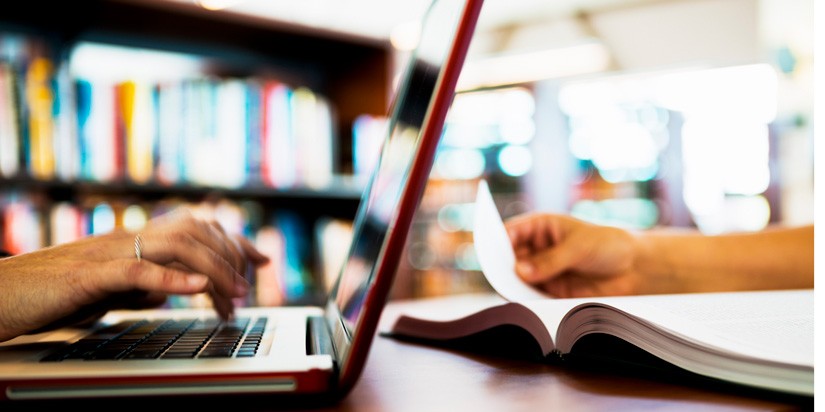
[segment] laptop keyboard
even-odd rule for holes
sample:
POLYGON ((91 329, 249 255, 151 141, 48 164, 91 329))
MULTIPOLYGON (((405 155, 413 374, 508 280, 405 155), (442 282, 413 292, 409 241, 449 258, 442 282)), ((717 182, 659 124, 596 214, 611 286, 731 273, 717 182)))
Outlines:
POLYGON ((101 329, 56 352, 49 354, 40 360, 47 362, 70 360, 122 360, 145 359, 178 359, 252 357, 256 355, 266 326, 267 319, 263 317, 251 322, 251 318, 239 318, 224 322, 216 319, 138 320, 124 321, 101 329))

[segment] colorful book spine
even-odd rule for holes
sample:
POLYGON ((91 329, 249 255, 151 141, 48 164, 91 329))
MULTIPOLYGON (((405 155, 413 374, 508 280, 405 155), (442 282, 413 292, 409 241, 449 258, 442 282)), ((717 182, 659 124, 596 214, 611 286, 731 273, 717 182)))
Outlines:
POLYGON ((18 105, 16 93, 16 77, 12 66, 9 62, 0 61, 0 176, 7 177, 14 177, 20 172, 20 156, 21 150, 19 142, 18 111, 18 105))
POLYGON ((246 132, 245 137, 246 145, 245 174, 247 180, 243 183, 254 186, 263 184, 263 162, 264 156, 263 147, 264 143, 263 120, 264 113, 263 102, 263 88, 261 82, 254 79, 250 79, 244 82, 247 89, 246 98, 246 132))
POLYGON ((94 178, 92 155, 93 142, 91 132, 92 127, 90 123, 92 99, 92 86, 91 82, 85 79, 78 79, 74 81, 75 100, 75 105, 79 151, 78 157, 79 165, 79 178, 85 180, 89 180, 94 178))
POLYGON ((296 151, 294 136, 292 131, 293 121, 291 114, 292 89, 287 85, 274 81, 265 83, 264 89, 263 150, 263 162, 262 167, 263 179, 268 185, 278 188, 288 188, 297 184, 297 174, 295 158, 296 151))
POLYGON ((183 181, 185 172, 183 159, 185 126, 184 119, 185 110, 184 99, 184 85, 179 82, 165 82, 157 85, 157 134, 158 152, 155 175, 157 181, 162 184, 171 185, 177 184, 183 181))
POLYGON ((77 99, 75 94, 76 90, 73 79, 69 71, 68 65, 63 64, 57 68, 56 77, 57 94, 55 100, 55 118, 54 137, 55 171, 57 178, 66 181, 72 181, 80 177, 81 165, 81 152, 77 111, 76 105, 77 99))
POLYGON ((233 188, 258 184, 284 189, 300 187, 322 190, 329 188, 339 168, 335 112, 328 99, 305 87, 294 88, 273 78, 236 78, 194 77, 172 80, 123 79, 95 73, 82 77, 73 77, 66 62, 56 65, 41 53, 21 53, 15 64, 0 62, 0 143, 0 174, 11 177, 22 170, 39 179, 84 180, 111 182, 125 180, 138 183, 187 184, 233 188))
POLYGON ((215 144, 210 149, 208 158, 215 160, 210 170, 209 181, 214 185, 230 188, 241 187, 246 181, 246 169, 248 133, 247 125, 248 89, 244 81, 237 79, 228 79, 216 83, 216 100, 214 108, 216 120, 214 140, 215 144), (220 164, 219 168, 213 166, 220 164))
POLYGON ((26 72, 25 80, 26 84, 25 103, 28 107, 28 126, 30 143, 29 152, 29 173, 34 177, 40 179, 48 179, 54 177, 55 167, 53 133, 54 133, 55 91, 53 85, 54 66, 51 60, 44 56, 35 56, 29 63, 26 72))
POLYGON ((153 106, 153 92, 152 85, 143 81, 129 80, 118 85, 120 92, 118 96, 120 109, 119 116, 122 129, 125 164, 126 164, 125 172, 130 180, 137 183, 147 183, 152 179, 154 170, 153 159, 155 140, 155 120, 153 106))
POLYGON ((117 161, 116 126, 115 111, 116 103, 115 86, 108 82, 100 80, 80 79, 77 83, 77 99, 79 132, 82 151, 81 158, 83 163, 81 167, 83 179, 101 182, 109 182, 114 180, 118 177, 117 161))
POLYGON ((295 144, 296 167, 299 181, 304 186, 312 188, 324 188, 329 186, 332 180, 334 163, 332 131, 332 116, 328 103, 322 98, 307 88, 302 87, 295 90, 291 97, 292 121, 293 126, 292 131, 295 144))
POLYGON ((210 79, 200 78, 185 81, 184 106, 186 110, 184 116, 184 161, 185 181, 197 185, 210 185, 209 177, 219 163, 209 155, 211 149, 215 144, 214 123, 216 119, 212 110, 215 104, 214 82, 210 79))

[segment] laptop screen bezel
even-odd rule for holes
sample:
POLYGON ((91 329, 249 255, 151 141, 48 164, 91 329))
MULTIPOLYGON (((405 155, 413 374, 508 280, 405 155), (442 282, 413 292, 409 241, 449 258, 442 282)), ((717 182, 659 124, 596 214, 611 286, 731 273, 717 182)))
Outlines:
MULTIPOLYGON (((334 293, 329 296, 326 306, 326 318, 330 329, 338 359, 337 364, 339 371, 338 387, 340 396, 347 393, 358 379, 376 331, 378 321, 392 285, 413 217, 420 201, 430 173, 448 110, 451 105, 459 75, 467 53, 481 8, 483 0, 464 0, 452 40, 440 69, 421 129, 417 147, 399 202, 374 268, 373 280, 367 292, 352 336, 350 336, 334 293)), ((407 86, 408 77, 412 75, 417 57, 413 53, 398 91, 407 86)), ((357 218, 363 218, 370 188, 368 187, 360 204, 357 218)), ((398 101, 394 101, 390 111, 393 116, 397 116, 398 101)), ((454 1, 450 0, 434 0, 428 14, 437 1, 454 1)))

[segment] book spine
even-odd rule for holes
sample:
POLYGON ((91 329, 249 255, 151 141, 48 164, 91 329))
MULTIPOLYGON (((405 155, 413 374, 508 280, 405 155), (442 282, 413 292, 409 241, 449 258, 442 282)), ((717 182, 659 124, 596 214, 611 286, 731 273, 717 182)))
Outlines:
POLYGON ((264 183, 263 179, 264 135, 263 125, 264 121, 264 113, 262 89, 260 82, 253 80, 249 80, 245 83, 247 88, 246 95, 246 133, 245 138, 247 150, 245 162, 245 170, 246 180, 244 183, 255 186, 264 183))
POLYGON ((153 166, 154 140, 153 136, 155 127, 152 93, 152 86, 145 82, 129 81, 122 84, 123 92, 121 97, 122 107, 121 115, 123 120, 123 127, 125 139, 126 172, 130 180, 137 183, 147 183, 152 177, 153 166))
POLYGON ((184 126, 186 112, 184 106, 184 84, 176 82, 158 84, 157 122, 158 134, 158 156, 156 178, 162 184, 171 185, 179 183, 183 180, 185 172, 183 151, 185 135, 184 126))
POLYGON ((149 86, 150 100, 149 108, 153 122, 150 132, 151 146, 151 164, 150 179, 156 182, 160 182, 159 173, 160 154, 161 150, 160 145, 162 141, 161 137, 160 114, 160 83, 153 83, 149 86))
POLYGON ((78 160, 79 162, 79 176, 83 179, 90 180, 94 178, 93 152, 92 127, 90 122, 92 106, 92 85, 90 81, 83 79, 78 79, 74 81, 75 101, 77 124, 79 152, 78 160))
POLYGON ((264 180, 270 185, 277 188, 286 188, 295 185, 297 180, 295 140, 293 134, 293 121, 291 115, 292 89, 286 85, 276 82, 270 82, 265 87, 264 104, 265 110, 264 117, 264 180))
POLYGON ((113 86, 114 92, 114 110, 107 114, 113 118, 113 127, 109 136, 113 141, 114 157, 114 176, 115 180, 120 180, 127 177, 126 164, 127 160, 126 157, 130 128, 132 122, 133 106, 134 84, 130 82, 124 82, 122 83, 117 83, 113 86))
POLYGON ((19 125, 15 82, 16 82, 14 71, 11 65, 7 62, 0 61, 0 175, 7 177, 14 177, 20 172, 20 164, 19 125))
POLYGON ((71 181, 80 177, 81 164, 80 157, 81 153, 77 109, 74 83, 67 64, 62 64, 57 68, 56 78, 57 92, 55 100, 56 113, 55 118, 55 142, 54 151, 56 158, 56 171, 57 177, 65 181, 71 181))
POLYGON ((247 88, 243 81, 235 79, 219 81, 216 85, 216 100, 213 108, 215 112, 215 125, 214 140, 215 144, 211 148, 209 156, 215 160, 215 164, 222 164, 222 168, 213 168, 213 173, 210 179, 211 184, 230 188, 242 186, 246 179, 247 133, 247 88))
POLYGON ((87 157, 89 164, 89 173, 87 177, 92 180, 102 182, 107 182, 115 180, 116 174, 116 148, 114 134, 116 128, 115 121, 115 99, 114 86, 108 83, 95 81, 89 81, 88 117, 85 123, 85 143, 84 148, 88 150, 87 157))
POLYGON ((30 158, 29 171, 32 176, 39 179, 48 179, 53 177, 55 167, 53 138, 54 128, 54 107, 55 101, 53 83, 53 62, 45 56, 37 56, 32 59, 26 71, 26 87, 25 100, 28 107, 28 119, 30 143, 29 154, 30 158))

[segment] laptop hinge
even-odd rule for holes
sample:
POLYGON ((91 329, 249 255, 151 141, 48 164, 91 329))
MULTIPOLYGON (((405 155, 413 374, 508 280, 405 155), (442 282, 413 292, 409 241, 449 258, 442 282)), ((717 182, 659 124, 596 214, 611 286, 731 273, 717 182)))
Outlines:
POLYGON ((330 333, 325 319, 321 316, 310 316, 307 321, 307 353, 311 355, 327 354, 332 356, 333 360, 337 363, 337 358, 330 333))

